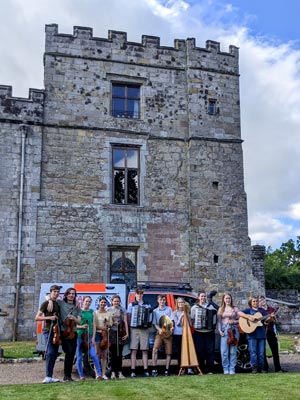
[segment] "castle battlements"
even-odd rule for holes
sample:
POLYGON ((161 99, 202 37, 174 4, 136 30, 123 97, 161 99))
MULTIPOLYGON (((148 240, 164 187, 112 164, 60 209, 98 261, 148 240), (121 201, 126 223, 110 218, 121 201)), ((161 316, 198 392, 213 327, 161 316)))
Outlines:
POLYGON ((6 85, 0 85, 0 114, 2 119, 15 120, 23 120, 27 122, 40 122, 42 121, 44 102, 44 90, 34 89, 30 88, 28 98, 12 97, 12 86, 6 85))
POLYGON ((73 35, 59 33, 57 24, 46 25, 46 53, 50 53, 62 56, 78 57, 111 61, 131 63, 156 67, 179 68, 185 68, 187 63, 190 68, 198 68, 218 71, 223 73, 238 74, 238 48, 235 46, 229 46, 229 52, 221 52, 220 47, 220 43, 212 40, 206 40, 206 48, 196 47, 196 38, 189 38, 185 40, 179 39, 174 39, 174 47, 165 46, 161 46, 160 41, 160 37, 155 36, 143 35, 140 43, 127 41, 127 32, 109 30, 107 38, 93 37, 93 28, 76 26, 73 27, 73 35))

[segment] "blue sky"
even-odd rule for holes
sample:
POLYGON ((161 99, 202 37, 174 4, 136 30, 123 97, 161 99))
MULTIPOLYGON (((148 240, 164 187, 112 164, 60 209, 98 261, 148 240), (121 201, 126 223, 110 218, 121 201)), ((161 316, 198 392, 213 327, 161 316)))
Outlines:
POLYGON ((300 235, 300 197, 299 182, 300 158, 300 0, 235 0, 231 1, 221 0, 108 0, 1 0, 0 5, 1 16, 0 33, 0 52, 1 56, 0 71, 0 84, 13 86, 13 96, 27 97, 29 88, 43 88, 43 57, 45 37, 45 24, 57 23, 60 33, 72 34, 75 25, 92 27, 94 36, 106 38, 109 29, 127 32, 127 40, 140 42, 143 34, 160 36, 161 45, 173 45, 175 39, 195 38, 197 47, 205 47, 205 41, 209 39, 219 41, 222 51, 228 51, 230 43, 240 48, 240 78, 242 137, 243 141, 245 185, 248 203, 249 235, 253 244, 271 245, 274 249, 286 241, 300 235))
MULTIPOLYGON (((278 40, 282 42, 291 40, 300 41, 299 14, 300 16, 300 2, 297 0, 288 0, 284 1, 280 0, 237 0, 229 1, 219 0, 214 2, 216 7, 218 4, 229 7, 233 10, 230 14, 229 20, 233 21, 247 27, 252 35, 264 37, 267 40, 278 40)), ((225 16, 223 22, 227 22, 225 16)))

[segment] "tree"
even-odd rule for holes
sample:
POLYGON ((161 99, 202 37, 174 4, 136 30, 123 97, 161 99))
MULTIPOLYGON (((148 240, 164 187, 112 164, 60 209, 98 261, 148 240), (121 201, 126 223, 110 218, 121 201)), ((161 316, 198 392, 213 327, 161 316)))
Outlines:
POLYGON ((264 265, 265 271, 265 280, 267 289, 295 289, 300 290, 300 237, 299 235, 295 241, 291 239, 281 245, 280 248, 273 251, 271 247, 267 248, 264 265))

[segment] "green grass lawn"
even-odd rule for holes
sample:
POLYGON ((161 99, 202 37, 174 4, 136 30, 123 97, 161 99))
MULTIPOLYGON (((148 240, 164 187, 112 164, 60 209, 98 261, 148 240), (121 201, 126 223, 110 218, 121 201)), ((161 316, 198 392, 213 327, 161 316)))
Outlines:
MULTIPOLYGON (((127 379, 123 381, 110 381, 97 382, 93 381, 68 383, 66 384, 60 383, 48 385, 37 384, 15 385, 0 385, 0 400, 11 399, 49 400, 82 399, 86 400, 93 399, 125 399, 136 400, 152 398, 150 400, 181 399, 192 400, 196 399, 211 400, 281 400, 298 399, 300 373, 276 374, 272 373, 254 375, 250 374, 237 374, 233 376, 226 376, 219 374, 208 376, 186 376, 180 377, 174 376, 168 377, 127 379)), ((35 345, 34 341, 20 342, 0 342, 5 358, 27 358, 34 357, 35 345)), ((280 346, 282 351, 292 351, 294 335, 280 334, 280 346)))
POLYGON ((94 381, 67 383, 60 383, 48 385, 37 384, 19 385, 1 385, 0 399, 60 400, 81 399, 87 400, 94 399, 127 399, 134 400, 147 399, 156 400, 180 399, 227 400, 283 400, 294 400, 299 398, 299 385, 300 373, 276 374, 256 374, 237 374, 233 376, 225 376, 220 374, 205 376, 186 376, 180 377, 174 376, 168 377, 127 379, 120 381, 106 381, 98 382, 94 381))
POLYGON ((35 341, 19 341, 17 342, 0 342, 0 345, 4 352, 4 358, 30 358, 38 356, 34 353, 36 349, 36 345, 35 341))

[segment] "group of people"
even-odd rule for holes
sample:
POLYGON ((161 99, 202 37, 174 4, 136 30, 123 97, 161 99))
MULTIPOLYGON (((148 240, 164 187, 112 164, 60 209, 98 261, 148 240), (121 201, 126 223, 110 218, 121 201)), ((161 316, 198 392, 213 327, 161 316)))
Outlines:
POLYGON ((110 352, 111 379, 125 379, 122 370, 123 348, 126 343, 130 343, 131 359, 131 377, 136 378, 136 363, 138 350, 142 351, 143 377, 158 376, 157 362, 159 349, 164 345, 166 357, 164 376, 170 376, 169 372, 173 347, 175 346, 179 370, 181 366, 183 324, 187 323, 192 333, 194 347, 199 367, 202 373, 213 374, 214 368, 215 330, 219 331, 221 339, 220 351, 224 374, 234 374, 237 360, 237 346, 239 338, 239 318, 244 318, 250 325, 257 321, 257 312, 266 321, 266 325, 257 326, 252 332, 247 334, 252 369, 252 373, 267 372, 268 366, 266 355, 266 340, 268 341, 273 357, 275 372, 284 372, 280 364, 277 338, 275 330, 275 310, 268 306, 264 296, 249 298, 248 308, 241 310, 234 306, 232 297, 228 292, 223 295, 220 308, 211 301, 207 301, 206 293, 199 290, 197 303, 190 308, 183 298, 177 297, 174 312, 166 303, 166 295, 160 293, 157 298, 158 307, 153 310, 150 304, 143 301, 143 289, 135 289, 135 301, 128 304, 127 311, 121 304, 121 297, 115 294, 111 300, 111 306, 107 307, 106 297, 99 298, 99 308, 95 311, 90 308, 92 300, 90 296, 83 297, 82 309, 76 300, 77 293, 74 288, 67 289, 62 300, 58 299, 61 287, 52 284, 49 297, 41 306, 35 317, 36 321, 45 321, 43 331, 45 342, 46 376, 42 383, 54 383, 60 381, 52 376, 60 345, 65 353, 63 382, 72 382, 72 371, 75 355, 79 380, 85 380, 83 368, 83 354, 86 353, 93 360, 96 380, 108 379, 106 373, 108 356, 110 352), (152 327, 156 328, 156 333, 152 353, 152 371, 148 369, 149 336, 152 327))
POLYGON ((98 311, 94 311, 90 308, 92 300, 90 296, 84 296, 81 310, 76 300, 77 294, 74 288, 67 289, 62 300, 58 299, 61 287, 56 285, 51 285, 49 298, 41 306, 35 317, 35 321, 45 321, 43 332, 45 344, 46 376, 42 383, 55 383, 60 381, 52 376, 59 351, 60 344, 65 354, 64 365, 64 375, 63 382, 73 382, 72 371, 75 355, 78 374, 81 381, 85 380, 83 365, 83 354, 87 353, 93 362, 95 371, 95 379, 99 381, 109 378, 105 375, 109 349, 111 354, 111 379, 124 379, 122 372, 122 353, 124 344, 129 336, 126 311, 121 305, 121 297, 115 294, 111 300, 111 306, 107 308, 107 301, 105 297, 100 298, 98 311))
POLYGON ((252 373, 268 373, 268 363, 266 355, 266 344, 268 343, 272 353, 275 372, 287 372, 280 366, 279 351, 276 328, 276 314, 275 309, 267 305, 265 296, 251 296, 248 302, 248 307, 243 310, 239 310, 234 306, 232 298, 228 292, 223 295, 221 306, 218 311, 218 327, 221 338, 221 351, 222 363, 224 374, 234 374, 235 370, 237 355, 237 346, 239 338, 239 327, 238 323, 240 318, 244 319, 247 323, 243 326, 249 327, 247 337, 252 373))

